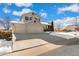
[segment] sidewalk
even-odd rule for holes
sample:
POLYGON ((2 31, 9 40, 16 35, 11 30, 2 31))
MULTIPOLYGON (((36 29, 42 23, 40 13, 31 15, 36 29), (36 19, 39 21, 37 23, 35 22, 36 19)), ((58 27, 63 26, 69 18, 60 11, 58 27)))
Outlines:
POLYGON ((27 39, 29 40, 24 40, 16 41, 13 46, 13 51, 16 51, 24 49, 30 48, 41 45, 43 45, 49 43, 41 39, 27 39))
POLYGON ((47 44, 36 47, 30 49, 26 49, 24 50, 11 53, 4 55, 5 56, 37 56, 44 53, 51 51, 60 47, 62 47, 60 45, 56 45, 48 43, 47 44))

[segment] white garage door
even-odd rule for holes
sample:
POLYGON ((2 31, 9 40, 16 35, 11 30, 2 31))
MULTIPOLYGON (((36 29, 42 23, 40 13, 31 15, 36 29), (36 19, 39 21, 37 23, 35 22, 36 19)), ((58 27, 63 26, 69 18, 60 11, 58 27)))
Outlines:
POLYGON ((43 26, 39 23, 29 23, 27 26, 27 32, 30 33, 38 33, 43 32, 43 26))
POLYGON ((23 24, 15 24, 14 28, 15 26, 15 30, 14 33, 26 33, 25 29, 25 25, 23 24))

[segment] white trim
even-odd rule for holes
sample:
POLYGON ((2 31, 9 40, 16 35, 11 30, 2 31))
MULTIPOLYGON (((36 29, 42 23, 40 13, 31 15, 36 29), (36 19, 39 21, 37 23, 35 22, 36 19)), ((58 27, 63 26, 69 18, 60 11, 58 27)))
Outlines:
POLYGON ((50 25, 52 25, 46 22, 40 22, 41 24, 50 25))

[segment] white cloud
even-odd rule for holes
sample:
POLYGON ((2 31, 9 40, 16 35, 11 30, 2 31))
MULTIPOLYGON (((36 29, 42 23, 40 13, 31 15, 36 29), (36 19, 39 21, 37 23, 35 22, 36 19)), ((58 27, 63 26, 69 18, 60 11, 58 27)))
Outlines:
POLYGON ((42 15, 40 16, 46 18, 47 17, 47 13, 43 12, 39 14, 42 15))
POLYGON ((10 13, 11 11, 12 10, 8 9, 8 6, 6 6, 3 8, 3 12, 6 13, 10 13))
POLYGON ((75 12, 79 12, 79 5, 78 4, 74 4, 72 5, 61 8, 58 8, 58 11, 61 12, 68 11, 75 12))
POLYGON ((54 21, 54 28, 56 29, 60 28, 62 23, 64 22, 60 20, 62 19, 58 19, 54 21))
MULTIPOLYGON (((55 20, 54 22, 55 28, 58 28, 60 25, 60 28, 63 28, 67 26, 67 25, 71 25, 76 24, 76 17, 67 17, 67 18, 55 20)), ((79 23, 79 16, 77 19, 77 23, 79 23)))
POLYGON ((20 16, 24 13, 32 12, 32 10, 24 8, 24 9, 21 10, 23 11, 13 11, 13 15, 18 16, 20 16))
POLYGON ((13 11, 13 15, 17 16, 21 16, 21 12, 19 11, 13 11))
POLYGON ((32 6, 32 3, 15 3, 16 6, 21 7, 28 7, 32 6))
POLYGON ((44 9, 41 9, 39 13, 41 17, 46 18, 47 16, 47 14, 44 9))

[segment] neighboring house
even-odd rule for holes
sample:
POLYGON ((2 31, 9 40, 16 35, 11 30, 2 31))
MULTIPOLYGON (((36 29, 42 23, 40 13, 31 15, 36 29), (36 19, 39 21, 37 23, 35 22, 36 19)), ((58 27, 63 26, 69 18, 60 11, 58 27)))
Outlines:
POLYGON ((16 33, 37 33, 44 32, 45 29, 49 29, 49 25, 50 26, 52 25, 45 22, 40 22, 40 18, 41 20, 40 16, 39 16, 32 12, 28 12, 30 13, 24 13, 21 17, 19 22, 13 21, 11 21, 12 27, 13 32, 16 33))
POLYGON ((63 29, 74 31, 79 31, 79 26, 77 25, 69 25, 67 26, 63 29))

